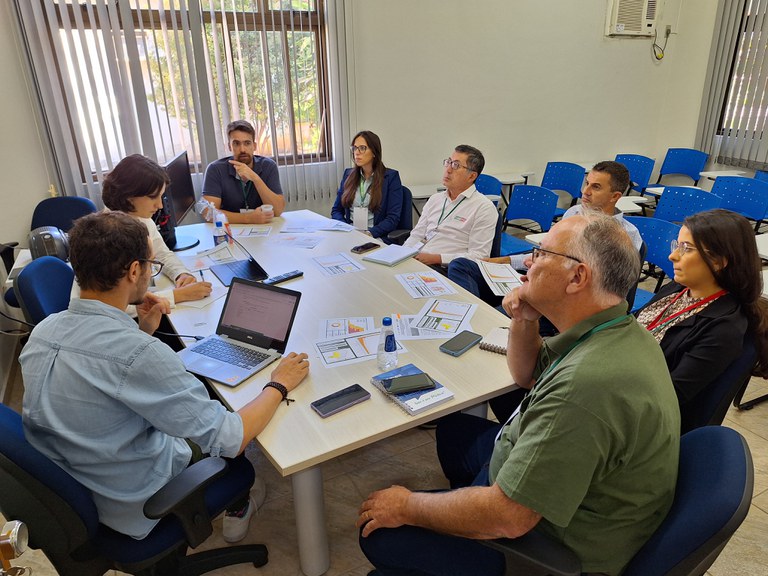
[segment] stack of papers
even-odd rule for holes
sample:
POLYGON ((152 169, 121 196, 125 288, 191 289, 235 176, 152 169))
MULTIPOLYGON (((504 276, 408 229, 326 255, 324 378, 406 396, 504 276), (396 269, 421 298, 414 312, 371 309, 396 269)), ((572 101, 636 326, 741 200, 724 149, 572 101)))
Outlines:
POLYGON ((393 244, 375 251, 366 255, 361 259, 389 266, 393 266, 398 264, 403 261, 416 255, 420 251, 416 248, 397 245, 393 244))

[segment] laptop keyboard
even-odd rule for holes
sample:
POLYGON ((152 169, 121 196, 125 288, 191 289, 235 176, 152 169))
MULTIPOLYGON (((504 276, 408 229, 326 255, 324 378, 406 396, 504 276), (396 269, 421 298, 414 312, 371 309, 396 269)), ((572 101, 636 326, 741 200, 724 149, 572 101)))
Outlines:
POLYGON ((258 351, 228 343, 218 339, 211 339, 195 347, 193 351, 234 365, 244 369, 250 369, 255 367, 265 360, 269 358, 269 355, 258 351))

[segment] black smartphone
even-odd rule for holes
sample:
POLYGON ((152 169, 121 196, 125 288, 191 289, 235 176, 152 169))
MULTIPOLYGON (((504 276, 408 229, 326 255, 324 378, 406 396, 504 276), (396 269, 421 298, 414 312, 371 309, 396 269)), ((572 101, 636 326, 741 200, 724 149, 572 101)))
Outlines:
POLYGON ((447 341, 440 345, 439 350, 453 356, 459 356, 477 344, 482 340, 482 336, 473 332, 465 330, 455 336, 447 341))
POLYGON ((398 394, 431 389, 435 388, 436 384, 428 374, 424 373, 409 375, 382 380, 382 385, 387 392, 391 394, 398 394))
POLYGON ((355 384, 331 394, 315 401, 310 404, 313 409, 322 417, 325 418, 370 398, 370 393, 364 389, 359 384, 355 384))
POLYGON ((370 251, 379 247, 381 245, 374 242, 369 242, 364 244, 353 247, 350 251, 356 254, 361 254, 370 251))

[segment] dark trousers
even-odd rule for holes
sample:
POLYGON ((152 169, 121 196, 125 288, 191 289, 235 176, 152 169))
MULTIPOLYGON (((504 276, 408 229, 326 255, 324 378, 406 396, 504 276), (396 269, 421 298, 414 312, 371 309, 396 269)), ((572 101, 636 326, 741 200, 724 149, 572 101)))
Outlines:
POLYGON ((449 263, 447 273, 448 278, 493 307, 500 307, 503 297, 495 295, 488 285, 481 273, 479 265, 475 262, 466 258, 456 258, 449 263))
MULTIPOLYGON (((366 538, 360 537, 360 547, 381 576, 450 576, 503 575, 505 571, 504 555, 484 545, 480 541, 437 533, 426 529, 410 526, 403 526, 395 529, 378 529, 366 538)), ((493 449, 494 439, 501 425, 474 416, 458 413, 439 420, 436 431, 438 456, 442 467, 453 488, 474 485, 488 486, 488 462, 493 449)))

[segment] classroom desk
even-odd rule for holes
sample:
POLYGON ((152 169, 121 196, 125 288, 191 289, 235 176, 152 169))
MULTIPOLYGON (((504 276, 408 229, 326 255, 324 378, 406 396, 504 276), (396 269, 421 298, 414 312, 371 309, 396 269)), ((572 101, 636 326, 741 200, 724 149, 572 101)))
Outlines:
MULTIPOLYGON (((400 355, 399 364, 414 363, 454 392, 455 399, 416 416, 408 416, 370 384, 370 377, 378 372, 374 360, 331 369, 325 368, 314 352, 313 342, 317 341, 320 322, 325 319, 356 316, 373 316, 378 326, 382 316, 398 313, 415 314, 426 300, 411 299, 393 275, 426 270, 422 264, 412 259, 392 268, 367 262, 363 271, 331 277, 323 276, 312 257, 342 252, 359 261, 362 257, 350 254, 348 249, 371 239, 358 232, 317 232, 324 240, 312 250, 269 245, 285 222, 320 218, 310 211, 286 212, 273 221, 273 230, 268 238, 237 237, 271 276, 299 268, 305 276, 280 285, 303 293, 287 351, 303 351, 309 353, 311 365, 310 375, 291 395, 296 401, 289 406, 281 404, 274 418, 256 440, 266 456, 283 476, 291 476, 301 567, 307 576, 318 576, 329 568, 329 550, 324 513, 321 463, 452 412, 469 408, 514 388, 504 357, 474 348, 458 359, 437 351, 441 340, 402 341, 408 351, 400 355), (358 383, 371 392, 371 400, 323 420, 308 406, 312 401, 353 383, 358 383)), ((223 297, 202 309, 189 308, 182 304, 173 310, 170 319, 179 334, 207 334, 214 331, 224 302, 223 297)), ((214 389, 224 403, 233 410, 239 409, 259 394, 272 370, 268 368, 235 388, 213 383, 214 389)), ((509 319, 460 288, 446 299, 478 303, 472 322, 473 330, 483 335, 496 326, 506 326, 509 319)), ((183 226, 185 234, 201 238, 201 249, 212 247, 212 228, 210 224, 183 226)), ((205 271, 206 280, 216 281, 211 272, 205 271)))
POLYGON ((746 172, 739 170, 713 170, 711 171, 704 171, 700 173, 700 177, 704 177, 710 180, 715 180, 721 176, 743 176, 746 172))
MULTIPOLYGON (((519 184, 527 184, 529 177, 535 174, 535 172, 520 172, 498 173, 489 174, 499 180, 502 184, 502 192, 500 200, 508 206, 513 186, 519 184)), ((421 213, 416 204, 416 200, 425 201, 432 195, 439 191, 445 190, 445 186, 432 184, 409 186, 412 193, 412 199, 413 207, 420 217, 421 213)), ((495 196, 488 196, 493 200, 495 196)))
POLYGON ((768 234, 760 234, 755 236, 758 252, 759 256, 764 259, 768 260, 768 234))

